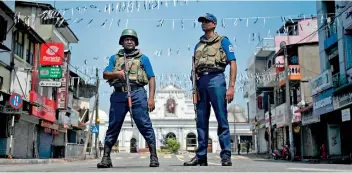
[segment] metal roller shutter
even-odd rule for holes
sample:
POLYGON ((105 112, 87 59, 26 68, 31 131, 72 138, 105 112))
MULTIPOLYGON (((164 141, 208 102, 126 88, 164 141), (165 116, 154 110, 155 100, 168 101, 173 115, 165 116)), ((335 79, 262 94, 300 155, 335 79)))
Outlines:
POLYGON ((51 156, 51 147, 53 139, 52 135, 51 134, 45 133, 43 128, 41 128, 39 136, 39 157, 42 158, 50 158, 51 156))
POLYGON ((13 154, 14 158, 22 158, 20 159, 28 158, 28 148, 29 142, 28 144, 29 139, 28 132, 29 134, 28 127, 29 127, 28 122, 22 121, 21 120, 15 124, 15 130, 13 144, 13 154))
POLYGON ((8 154, 7 151, 7 142, 8 138, 0 138, 0 156, 6 156, 8 154))

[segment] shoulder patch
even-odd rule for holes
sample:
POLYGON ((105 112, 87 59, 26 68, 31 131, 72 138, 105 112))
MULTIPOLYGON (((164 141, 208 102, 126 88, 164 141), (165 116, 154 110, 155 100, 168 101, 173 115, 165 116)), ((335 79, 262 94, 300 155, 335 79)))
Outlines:
POLYGON ((232 45, 229 45, 229 52, 234 52, 234 49, 232 45))

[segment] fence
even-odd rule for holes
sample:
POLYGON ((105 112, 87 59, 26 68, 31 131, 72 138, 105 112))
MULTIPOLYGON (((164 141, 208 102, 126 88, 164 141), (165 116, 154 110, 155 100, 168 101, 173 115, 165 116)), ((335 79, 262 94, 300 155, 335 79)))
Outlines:
POLYGON ((66 146, 66 155, 65 153, 66 158, 71 157, 77 157, 82 156, 82 155, 84 148, 84 144, 83 144, 67 143, 66 146))

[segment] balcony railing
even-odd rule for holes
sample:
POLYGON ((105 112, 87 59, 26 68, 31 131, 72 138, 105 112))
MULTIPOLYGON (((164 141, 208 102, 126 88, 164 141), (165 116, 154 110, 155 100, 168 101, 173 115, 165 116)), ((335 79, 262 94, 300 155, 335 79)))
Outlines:
POLYGON ((277 80, 276 66, 275 65, 273 66, 267 70, 265 72, 265 76, 263 80, 263 86, 266 87, 272 87, 278 84, 275 84, 277 80))

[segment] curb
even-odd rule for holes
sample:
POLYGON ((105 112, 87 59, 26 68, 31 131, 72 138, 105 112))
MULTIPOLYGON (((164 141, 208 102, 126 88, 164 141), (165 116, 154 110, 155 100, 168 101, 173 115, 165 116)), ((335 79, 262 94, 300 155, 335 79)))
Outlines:
MULTIPOLYGON (((72 158, 54 159, 0 159, 0 165, 5 165, 22 164, 42 164, 59 163, 73 162, 80 161, 85 161, 78 157, 76 158, 72 158)), ((87 155, 86 160, 90 160, 95 159, 93 155, 93 157, 87 155)))

